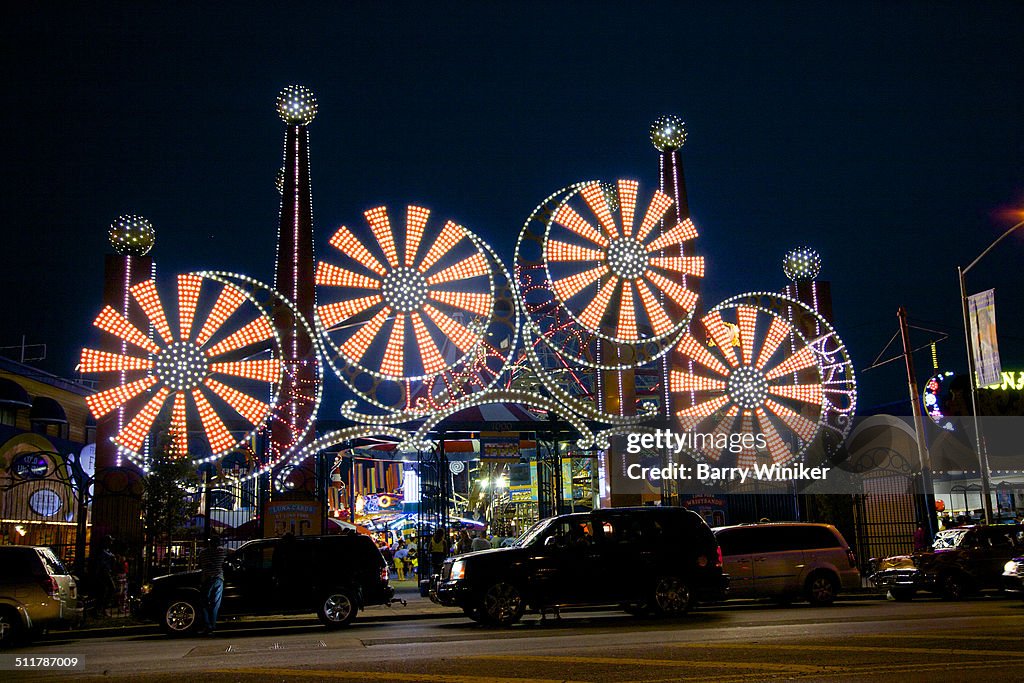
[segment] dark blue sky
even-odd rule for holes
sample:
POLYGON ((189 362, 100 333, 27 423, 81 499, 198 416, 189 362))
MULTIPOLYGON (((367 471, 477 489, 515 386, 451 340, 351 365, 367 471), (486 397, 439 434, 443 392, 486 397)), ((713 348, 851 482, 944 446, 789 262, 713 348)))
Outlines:
MULTIPOLYGON (((17 344, 22 334, 50 346, 46 368, 68 376, 100 304, 107 225, 118 213, 139 212, 157 225, 157 265, 164 276, 197 269, 233 270, 272 280, 278 197, 272 181, 281 161, 283 126, 273 110, 276 91, 292 81, 313 87, 322 110, 311 128, 314 213, 321 245, 339 223, 358 225, 364 208, 418 202, 477 231, 509 262, 524 217, 548 194, 579 179, 635 177, 650 191, 656 183, 657 157, 647 138, 648 125, 658 113, 678 113, 691 133, 683 152, 691 207, 708 265, 704 290, 707 306, 746 290, 782 288, 781 256, 792 245, 811 243, 824 257, 823 277, 832 281, 837 329, 851 347, 857 368, 866 367, 896 329, 896 308, 906 304, 912 317, 955 333, 938 351, 945 367, 965 367, 955 266, 969 261, 1015 220, 999 211, 1024 204, 1024 6, 1020 3, 574 3, 251 3, 23 5, 5 21, 4 158, 5 323, 0 345, 17 344)), ((995 286, 1004 365, 1024 369, 1023 235, 999 247, 970 278, 971 291, 995 286)), ((870 403, 901 399, 906 391, 897 365, 861 376, 862 397, 870 403)))

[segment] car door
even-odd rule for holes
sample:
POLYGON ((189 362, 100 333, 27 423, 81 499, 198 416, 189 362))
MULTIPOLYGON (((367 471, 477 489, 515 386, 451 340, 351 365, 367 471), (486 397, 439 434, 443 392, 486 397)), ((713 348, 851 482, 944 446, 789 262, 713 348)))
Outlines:
POLYGON ((541 592, 545 603, 564 605, 589 603, 594 601, 598 585, 594 575, 598 569, 599 559, 593 523, 589 517, 580 515, 555 521, 543 543, 542 564, 547 570, 547 578, 541 592))
POLYGON ((586 559, 593 588, 591 601, 613 603, 644 597, 647 585, 635 580, 636 576, 652 576, 657 564, 656 551, 653 543, 644 543, 641 528, 649 515, 635 514, 629 515, 603 512, 594 515, 595 545, 586 559))
POLYGON ((981 587, 997 587, 1001 585, 1003 568, 1007 562, 1020 554, 1020 549, 1017 544, 1017 535, 1015 527, 1005 526, 995 526, 980 530, 981 540, 981 547, 979 551, 977 573, 981 587))
POLYGON ((756 594, 760 597, 775 597, 795 594, 801 592, 800 577, 804 564, 800 541, 801 527, 784 525, 751 527, 757 532, 752 546, 753 564, 753 576, 756 594))
POLYGON ((225 565, 225 581, 222 605, 222 610, 226 613, 250 614, 261 613, 273 613, 277 607, 278 592, 273 582, 271 566, 274 543, 262 541, 244 545, 229 558, 225 565))
POLYGON ((729 587, 727 595, 730 598, 754 598, 757 593, 753 566, 754 562, 752 542, 756 529, 744 527, 722 528, 716 534, 716 538, 721 548, 723 559, 723 572, 729 576, 729 587))

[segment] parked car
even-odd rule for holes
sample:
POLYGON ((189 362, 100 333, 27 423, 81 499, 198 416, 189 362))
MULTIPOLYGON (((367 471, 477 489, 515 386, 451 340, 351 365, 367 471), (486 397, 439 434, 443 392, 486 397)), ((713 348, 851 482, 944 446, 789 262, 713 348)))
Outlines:
POLYGON ((0 645, 29 639, 33 635, 48 627, 80 620, 83 611, 78 607, 77 585, 74 578, 49 548, 37 546, 7 546, 0 546, 0 645))
POLYGON ((840 591, 860 588, 861 578, 855 555, 839 531, 833 525, 810 523, 762 523, 758 524, 718 527, 713 530, 723 553, 724 570, 730 579, 729 598, 771 598, 783 603, 803 597, 813 605, 830 605, 840 591))
POLYGON ((1013 558, 1004 565, 1003 572, 1003 589, 1008 592, 1015 593, 1024 599, 1024 556, 1013 558))
POLYGON ((886 589, 895 600, 911 600, 918 591, 929 592, 950 600, 957 600, 968 594, 988 588, 1001 587, 1005 564, 1024 550, 1020 525, 1014 524, 967 526, 941 531, 937 534, 929 550, 886 558, 877 563, 878 569, 870 578, 876 587, 886 589))
MULTIPOLYGON (((289 543, 277 538, 247 542, 229 554, 224 568, 225 580, 221 612, 223 616, 305 613, 315 613, 329 629, 349 625, 359 611, 368 605, 388 604, 395 593, 389 583, 387 565, 370 537, 354 534, 343 534, 334 536, 297 536, 289 543)), ((142 587, 142 599, 137 611, 143 617, 160 623, 164 631, 173 635, 186 635, 202 627, 201 571, 190 571, 158 577, 142 587)))
POLYGON ((445 606, 461 607, 466 615, 479 622, 507 625, 518 621, 527 608, 538 610, 587 605, 618 605, 630 611, 651 611, 666 615, 684 615, 696 601, 714 601, 722 599, 729 580, 722 573, 720 550, 710 529, 697 513, 681 508, 642 507, 609 509, 558 516, 540 521, 508 547, 469 553, 448 559, 431 583, 431 599, 445 606))

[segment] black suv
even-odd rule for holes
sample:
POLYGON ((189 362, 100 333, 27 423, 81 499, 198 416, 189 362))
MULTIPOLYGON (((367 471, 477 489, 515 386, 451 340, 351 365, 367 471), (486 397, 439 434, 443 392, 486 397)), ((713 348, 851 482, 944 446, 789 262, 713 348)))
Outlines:
POLYGON ((446 560, 439 575, 432 577, 430 598, 443 605, 461 607, 467 616, 479 622, 506 625, 516 622, 528 607, 536 610, 585 605, 618 605, 634 613, 650 611, 666 615, 682 615, 697 601, 714 601, 723 599, 728 580, 723 574, 720 550, 711 530, 698 514, 682 508, 645 507, 641 508, 616 508, 560 516, 540 521, 509 547, 465 554, 446 560))
MULTIPOLYGON (((316 612, 322 622, 329 628, 345 627, 355 618, 357 611, 369 605, 389 604, 395 590, 389 585, 387 567, 378 549, 370 538, 353 533, 333 536, 296 536, 290 543, 277 538, 251 541, 230 552, 224 568, 225 579, 221 614, 225 616, 306 613, 316 612)), ((160 623, 165 632, 176 635, 189 634, 202 626, 201 571, 190 571, 155 578, 143 587, 139 613, 144 617, 160 623)))
POLYGON ((942 531, 936 534, 931 550, 900 556, 896 556, 873 562, 878 570, 869 577, 875 586, 886 589, 895 600, 911 600, 919 590, 934 593, 948 600, 957 600, 967 594, 988 588, 999 588, 1002 582, 1004 566, 1024 548, 1021 526, 1016 524, 986 525, 960 527, 942 531))

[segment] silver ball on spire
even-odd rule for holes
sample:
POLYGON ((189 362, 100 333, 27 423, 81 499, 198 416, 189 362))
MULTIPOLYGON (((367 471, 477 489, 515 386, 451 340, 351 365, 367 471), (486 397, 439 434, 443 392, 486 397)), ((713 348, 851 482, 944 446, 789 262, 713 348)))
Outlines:
POLYGON ((655 147, 661 152, 671 151, 680 149, 685 142, 687 135, 684 122, 680 117, 670 114, 660 116, 650 125, 650 138, 655 147))
POLYGON ((149 253, 155 243, 155 230, 151 222, 141 216, 133 215, 120 215, 110 225, 108 234, 110 242, 115 251, 120 255, 143 256, 149 253))
POLYGON ((786 277, 795 282, 814 280, 818 276, 821 266, 821 257, 817 251, 807 246, 803 246, 792 249, 785 254, 783 261, 783 270, 786 277))
POLYGON ((618 211, 620 207, 618 191, 617 185, 611 182, 601 181, 600 184, 601 188, 610 211, 614 213, 618 211))
POLYGON ((302 85, 290 85, 282 89, 277 98, 277 113, 283 121, 291 125, 299 124, 306 125, 313 121, 318 112, 318 104, 313 91, 302 85))

